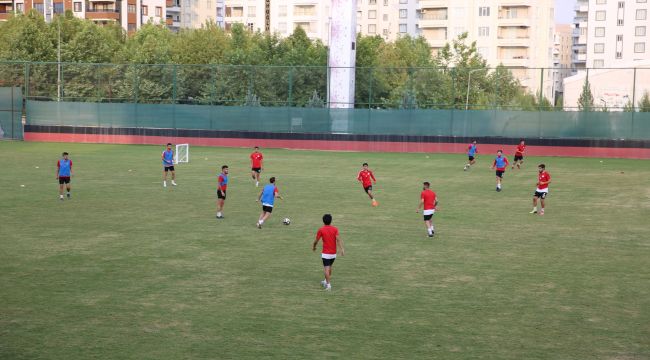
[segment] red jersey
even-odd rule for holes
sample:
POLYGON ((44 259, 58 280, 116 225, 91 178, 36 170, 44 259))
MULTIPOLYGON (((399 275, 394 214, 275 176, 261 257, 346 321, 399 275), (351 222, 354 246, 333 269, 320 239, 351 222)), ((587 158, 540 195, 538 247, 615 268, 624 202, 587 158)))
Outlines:
POLYGON ((338 229, 336 227, 329 225, 324 225, 317 231, 316 239, 323 239, 323 248, 322 253, 324 254, 335 255, 337 252, 337 248, 336 239, 339 233, 338 229))
POLYGON ((372 171, 368 170, 361 170, 358 175, 357 180, 362 181, 363 186, 364 188, 372 185, 372 181, 376 181, 376 180, 372 171))
POLYGON ((543 182, 549 182, 551 178, 549 173, 545 171, 542 171, 538 176, 538 180, 537 189, 540 190, 548 190, 548 183, 544 184, 540 184, 543 182))
POLYGON ((227 189, 228 181, 228 177, 222 173, 221 173, 218 178, 218 185, 219 183, 218 189, 224 191, 228 190, 227 189))
POLYGON ((424 200, 424 210, 435 210, 436 193, 429 189, 421 191, 421 199, 424 200))
POLYGON ((526 146, 523 144, 518 144, 516 148, 515 156, 523 156, 524 151, 526 146))
POLYGON ((250 156, 250 157, 252 164, 251 168, 260 168, 262 167, 262 163, 263 157, 262 153, 257 152, 253 152, 250 156))

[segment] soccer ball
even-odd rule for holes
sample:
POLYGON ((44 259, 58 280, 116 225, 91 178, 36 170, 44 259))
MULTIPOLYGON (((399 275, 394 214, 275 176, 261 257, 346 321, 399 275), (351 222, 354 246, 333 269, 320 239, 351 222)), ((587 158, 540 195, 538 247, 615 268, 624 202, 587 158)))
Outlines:
POLYGON ((290 225, 291 221, 289 218, 284 218, 283 223, 285 225, 290 225))

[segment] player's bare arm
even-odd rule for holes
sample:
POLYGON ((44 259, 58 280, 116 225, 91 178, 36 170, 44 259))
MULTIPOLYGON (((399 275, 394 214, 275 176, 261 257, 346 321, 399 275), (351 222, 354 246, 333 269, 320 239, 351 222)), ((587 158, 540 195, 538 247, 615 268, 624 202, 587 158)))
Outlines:
POLYGON ((344 245, 342 240, 338 234, 336 237, 337 246, 340 247, 341 251, 340 253, 342 257, 343 256, 345 255, 344 245))

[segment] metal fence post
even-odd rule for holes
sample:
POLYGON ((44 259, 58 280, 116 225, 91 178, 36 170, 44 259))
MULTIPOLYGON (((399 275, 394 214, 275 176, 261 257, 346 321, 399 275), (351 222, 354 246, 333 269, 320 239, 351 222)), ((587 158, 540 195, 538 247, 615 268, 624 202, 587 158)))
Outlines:
POLYGON ((292 67, 289 68, 288 79, 288 107, 291 107, 292 105, 292 101, 293 81, 293 74, 294 68, 292 67))
POLYGON ((636 109, 636 103, 635 105, 636 97, 636 83, 637 73, 637 69, 635 66, 633 73, 633 84, 632 105, 631 123, 630 134, 630 138, 632 138, 634 133, 634 124, 636 109))

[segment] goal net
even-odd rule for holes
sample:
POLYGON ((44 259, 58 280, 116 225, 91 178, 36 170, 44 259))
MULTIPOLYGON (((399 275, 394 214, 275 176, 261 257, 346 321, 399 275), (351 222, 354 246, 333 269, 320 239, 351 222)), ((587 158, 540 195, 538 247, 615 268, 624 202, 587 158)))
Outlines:
POLYGON ((175 164, 182 163, 188 163, 189 161, 189 144, 177 144, 176 147, 175 157, 174 162, 175 164))

